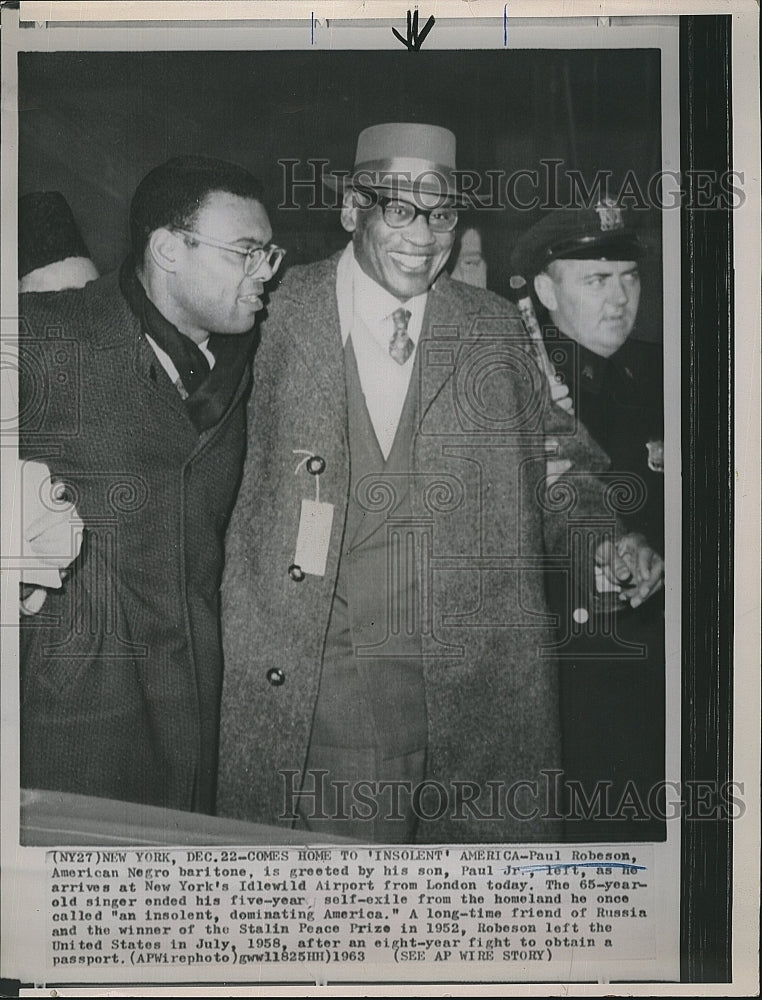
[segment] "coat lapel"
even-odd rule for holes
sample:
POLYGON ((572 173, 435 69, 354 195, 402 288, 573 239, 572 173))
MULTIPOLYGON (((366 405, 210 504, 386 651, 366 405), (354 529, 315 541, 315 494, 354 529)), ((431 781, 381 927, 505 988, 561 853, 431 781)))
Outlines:
POLYGON ((304 372, 301 383, 316 388, 322 398, 318 419, 326 419, 339 428, 346 442, 347 406, 344 361, 336 289, 336 273, 340 253, 298 273, 290 285, 283 289, 283 314, 273 303, 274 334, 283 339, 277 349, 289 352, 289 357, 303 366, 304 372), (282 314, 282 322, 276 321, 282 314))
POLYGON ((184 404, 147 340, 141 335, 140 322, 130 308, 119 288, 117 271, 85 286, 90 314, 90 328, 98 332, 93 343, 97 350, 117 351, 121 353, 125 380, 132 376, 149 386, 156 399, 182 415, 183 420, 192 426, 184 404))
POLYGON ((448 276, 444 274, 437 279, 436 286, 429 294, 418 349, 418 394, 419 404, 417 418, 419 428, 427 411, 452 376, 455 364, 443 364, 436 355, 437 339, 447 338, 447 349, 453 351, 453 339, 462 339, 465 334, 463 327, 462 304, 452 291, 448 276))

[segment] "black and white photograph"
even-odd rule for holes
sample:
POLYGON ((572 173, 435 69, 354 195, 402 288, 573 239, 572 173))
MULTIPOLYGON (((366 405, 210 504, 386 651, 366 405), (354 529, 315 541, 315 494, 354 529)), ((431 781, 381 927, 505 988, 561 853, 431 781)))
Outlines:
POLYGON ((757 821, 755 773, 731 768, 733 731, 760 691, 733 654, 731 453, 728 444, 734 292, 725 284, 735 219, 758 197, 758 165, 728 155, 731 107, 698 124, 685 95, 712 105, 701 84, 754 17, 513 19, 506 5, 473 23, 403 6, 388 19, 343 21, 320 9, 284 21, 48 22, 3 9, 13 68, 4 54, 3 216, 3 769, 3 874, 34 910, 26 940, 3 919, 3 978, 67 991, 79 984, 240 983, 580 983, 697 982, 741 982, 729 937, 733 834, 757 821))

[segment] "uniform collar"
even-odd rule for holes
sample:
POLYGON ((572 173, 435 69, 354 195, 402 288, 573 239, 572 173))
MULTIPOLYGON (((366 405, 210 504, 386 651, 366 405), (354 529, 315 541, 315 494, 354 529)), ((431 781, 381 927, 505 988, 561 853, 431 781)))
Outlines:
POLYGON ((630 339, 626 340, 624 344, 612 355, 607 358, 601 356, 590 350, 578 342, 559 331, 557 339, 560 344, 574 344, 577 360, 577 370, 579 374, 579 383, 586 390, 593 393, 599 393, 613 372, 627 383, 632 383, 635 379, 635 374, 631 358, 630 339))

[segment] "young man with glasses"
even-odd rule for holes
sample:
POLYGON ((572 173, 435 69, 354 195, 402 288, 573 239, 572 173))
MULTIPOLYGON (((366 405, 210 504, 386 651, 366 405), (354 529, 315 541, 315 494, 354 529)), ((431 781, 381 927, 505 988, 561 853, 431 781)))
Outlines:
POLYGON ((62 588, 50 593, 43 612, 22 622, 21 785, 205 812, 213 811, 217 765, 218 715, 222 669, 218 609, 224 534, 237 488, 245 446, 245 404, 256 337, 255 324, 265 286, 279 266, 284 251, 275 247, 259 181, 239 166, 208 158, 178 157, 151 171, 138 186, 130 209, 131 253, 119 271, 77 290, 20 297, 20 450, 22 458, 43 460, 65 488, 85 526, 82 549, 62 588))
MULTIPOLYGON (((574 517, 612 524, 595 472, 606 469, 606 458, 568 414, 550 402, 551 393, 514 307, 496 295, 450 279, 443 269, 452 250, 460 205, 455 169, 455 138, 447 128, 392 123, 368 128, 359 137, 354 171, 344 189, 341 221, 352 240, 338 256, 289 272, 272 303, 257 355, 246 464, 228 535, 222 609, 224 657, 218 813, 379 842, 549 840, 560 835, 548 780, 560 763, 557 681, 542 573, 549 559, 569 558, 569 506, 563 498, 572 495, 574 517), (575 473, 551 498, 546 491, 546 437, 557 436, 565 466, 575 473)), ((644 596, 657 581, 636 578, 631 590, 644 596)))

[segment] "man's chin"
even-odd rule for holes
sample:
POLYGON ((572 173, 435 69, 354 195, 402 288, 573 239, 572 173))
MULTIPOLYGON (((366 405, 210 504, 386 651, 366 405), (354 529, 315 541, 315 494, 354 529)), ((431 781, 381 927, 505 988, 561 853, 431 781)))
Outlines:
POLYGON ((433 283, 433 279, 428 272, 412 274, 403 272, 396 268, 393 273, 386 275, 385 287, 389 292, 400 299, 405 300, 426 293, 433 283))

